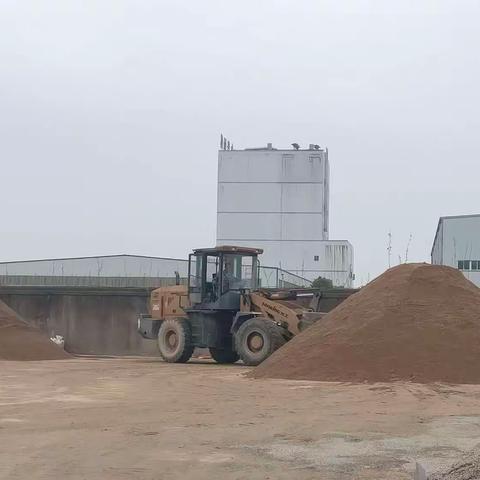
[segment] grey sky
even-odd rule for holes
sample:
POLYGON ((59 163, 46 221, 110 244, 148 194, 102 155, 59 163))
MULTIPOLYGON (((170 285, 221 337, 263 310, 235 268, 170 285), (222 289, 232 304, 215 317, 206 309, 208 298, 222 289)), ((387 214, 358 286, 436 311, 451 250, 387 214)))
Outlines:
POLYGON ((0 260, 121 253, 184 257, 191 248, 215 244, 217 146, 221 131, 240 148, 273 142, 274 146, 315 143, 329 147, 331 167, 331 238, 350 240, 354 246, 357 278, 361 283, 383 271, 387 264, 387 232, 392 229, 392 262, 404 255, 410 233, 413 237, 408 260, 428 260, 438 216, 479 212, 479 87, 480 1, 244 0, 240 1, 84 0, 0 0, 0 160, 2 168, 0 260))

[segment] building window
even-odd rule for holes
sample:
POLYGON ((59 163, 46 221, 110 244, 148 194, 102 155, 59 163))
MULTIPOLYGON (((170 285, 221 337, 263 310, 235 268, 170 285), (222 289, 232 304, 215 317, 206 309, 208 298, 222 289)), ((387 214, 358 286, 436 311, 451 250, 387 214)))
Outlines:
POLYGON ((464 271, 469 271, 473 270, 477 271, 480 270, 480 260, 459 260, 458 263, 458 269, 464 271))
POLYGON ((319 256, 317 255, 314 256, 314 261, 317 262, 319 261, 319 256))
POLYGON ((465 271, 466 270, 470 270, 470 261, 466 260, 459 260, 458 263, 458 269, 465 271))

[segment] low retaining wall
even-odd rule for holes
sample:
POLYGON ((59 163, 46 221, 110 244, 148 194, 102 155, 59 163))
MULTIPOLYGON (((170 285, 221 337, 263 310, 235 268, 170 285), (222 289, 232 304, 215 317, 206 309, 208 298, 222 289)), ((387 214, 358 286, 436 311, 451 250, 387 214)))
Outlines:
POLYGON ((60 335, 65 338, 65 349, 72 353, 102 355, 158 355, 156 342, 143 339, 136 331, 138 314, 147 312, 150 289, 142 288, 96 288, 74 287, 18 287, 0 286, 0 299, 13 309, 26 321, 38 327, 49 336, 60 335))

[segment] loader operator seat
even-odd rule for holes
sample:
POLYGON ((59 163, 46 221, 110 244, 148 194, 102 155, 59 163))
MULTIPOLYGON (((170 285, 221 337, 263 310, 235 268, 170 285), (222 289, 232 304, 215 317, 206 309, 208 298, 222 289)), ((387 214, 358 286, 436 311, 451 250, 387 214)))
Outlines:
POLYGON ((222 294, 223 294, 231 290, 237 290, 245 287, 246 281, 238 277, 233 273, 232 274, 233 267, 231 264, 225 263, 223 272, 222 273, 222 294))
POLYGON ((211 302, 215 302, 219 297, 220 292, 219 291, 219 280, 218 276, 215 272, 212 276, 210 299, 211 302))
POLYGON ((224 269, 222 273, 222 294, 223 294, 229 291, 233 279, 231 274, 228 269, 228 264, 225 264, 224 269))

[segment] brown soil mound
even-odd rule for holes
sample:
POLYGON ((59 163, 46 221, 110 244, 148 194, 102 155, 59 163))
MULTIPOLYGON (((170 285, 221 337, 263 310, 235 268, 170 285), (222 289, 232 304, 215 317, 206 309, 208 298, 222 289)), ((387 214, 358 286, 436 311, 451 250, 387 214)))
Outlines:
POLYGON ((321 320, 293 339, 254 370, 251 375, 257 377, 334 381, 388 381, 400 379, 417 382, 480 383, 480 290, 454 268, 424 264, 405 264, 390 269, 346 300, 321 320))
POLYGON ((39 330, 27 324, 26 322, 19 318, 17 314, 4 303, 0 301, 0 360, 49 360, 70 358, 70 355, 61 348, 55 344, 44 334, 39 330))

